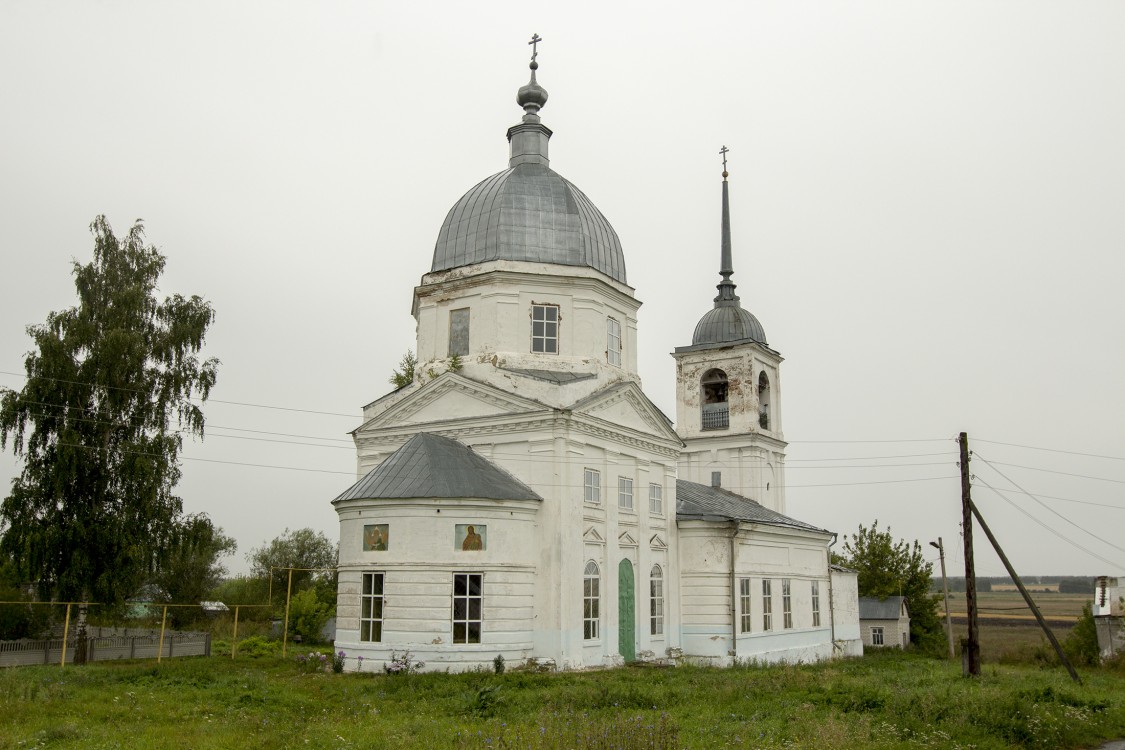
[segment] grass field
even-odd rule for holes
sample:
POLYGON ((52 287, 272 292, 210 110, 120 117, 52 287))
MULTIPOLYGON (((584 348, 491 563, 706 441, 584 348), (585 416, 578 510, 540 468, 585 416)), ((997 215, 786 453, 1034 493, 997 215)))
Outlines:
POLYGON ((823 665, 735 668, 629 668, 587 673, 420 675, 301 673, 291 658, 200 658, 151 663, 104 663, 81 667, 29 667, 0 671, 0 748, 623 748, 947 748, 1091 748, 1106 738, 1125 737, 1125 674, 1102 669, 1083 672, 1084 684, 1074 685, 1062 670, 988 664, 979 681, 962 678, 959 665, 909 654, 887 653, 823 665))

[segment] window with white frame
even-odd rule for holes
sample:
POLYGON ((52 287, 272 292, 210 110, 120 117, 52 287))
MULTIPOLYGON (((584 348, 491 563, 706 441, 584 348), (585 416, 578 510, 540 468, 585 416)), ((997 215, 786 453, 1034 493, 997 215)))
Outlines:
POLYGON ((364 572, 362 576, 361 611, 360 624, 360 640, 364 642, 380 642, 382 633, 384 598, 384 573, 378 572, 364 572))
POLYGON ((772 630, 772 588, 770 579, 763 579, 762 584, 763 608, 763 630, 768 631, 772 630))
POLYGON ((465 644, 480 643, 483 619, 482 573, 458 573, 453 575, 452 638, 454 644, 465 644))
POLYGON ((600 572, 596 563, 591 560, 586 563, 584 571, 583 588, 583 614, 584 640, 591 640, 599 638, 600 634, 600 572))
POLYGON ((531 352, 558 354, 559 310, 558 305, 544 304, 533 304, 531 314, 532 327, 531 352))
POLYGON ((654 514, 663 514, 663 487, 659 484, 650 484, 649 490, 650 512, 654 514))
POLYGON ((662 568, 657 564, 652 567, 650 574, 650 635, 664 635, 664 584, 662 568))
POLYGON ((792 607, 791 586, 791 581, 788 579, 782 579, 782 586, 783 620, 783 628, 788 629, 793 627, 792 607))
POLYGON ((621 366, 622 360, 622 350, 621 327, 619 321, 611 317, 607 319, 607 360, 610 365, 621 366))
POLYGON ((584 471, 584 479, 583 483, 584 495, 584 502, 594 504, 600 504, 601 500, 601 488, 600 471, 594 469, 586 468, 584 471))
POLYGON ((812 618, 812 623, 814 627, 820 627, 820 606, 819 581, 812 581, 811 586, 812 618))
POLYGON ((739 582, 740 620, 740 633, 748 633, 752 631, 751 610, 751 578, 741 578, 739 582))
POLYGON ((619 508, 623 510, 632 511, 634 507, 633 502, 633 479, 619 476, 618 486, 619 508))
POLYGON ((872 639, 872 645, 876 646, 880 646, 884 645, 884 628, 880 626, 872 627, 871 633, 872 639))

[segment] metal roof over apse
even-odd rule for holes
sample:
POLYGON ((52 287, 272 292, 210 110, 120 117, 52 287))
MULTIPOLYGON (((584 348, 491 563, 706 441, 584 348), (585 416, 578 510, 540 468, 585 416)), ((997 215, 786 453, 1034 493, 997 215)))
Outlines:
POLYGON ((797 520, 766 508, 756 501, 726 490, 684 480, 676 480, 677 500, 677 520, 729 521, 734 520, 800 529, 824 533, 832 533, 825 530, 797 520))
POLYGON ((540 496, 522 482, 457 440, 427 433, 418 433, 334 501, 367 499, 452 498, 476 498, 502 500, 542 500, 540 496))
POLYGON ((486 179, 467 192, 450 210, 442 226, 436 243, 431 271, 436 272, 494 260, 526 261, 590 267, 621 283, 627 283, 624 258, 619 238, 607 219, 577 187, 543 164, 525 163, 512 167, 486 179))
POLYGON ((693 337, 693 345, 730 343, 749 340, 768 346, 763 326, 753 314, 738 306, 720 306, 708 311, 697 324, 693 337))

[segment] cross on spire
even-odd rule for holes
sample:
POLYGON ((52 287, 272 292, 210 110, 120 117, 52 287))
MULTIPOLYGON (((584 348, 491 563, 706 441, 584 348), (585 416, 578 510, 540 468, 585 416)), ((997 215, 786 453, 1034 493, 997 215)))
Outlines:
POLYGON ((726 155, 730 150, 723 144, 719 152, 722 157, 723 164, 724 178, 727 170, 727 159, 726 155))
POLYGON ((534 64, 537 54, 537 43, 543 40, 537 33, 533 33, 532 39, 527 43, 533 47, 533 52, 531 60, 534 64))

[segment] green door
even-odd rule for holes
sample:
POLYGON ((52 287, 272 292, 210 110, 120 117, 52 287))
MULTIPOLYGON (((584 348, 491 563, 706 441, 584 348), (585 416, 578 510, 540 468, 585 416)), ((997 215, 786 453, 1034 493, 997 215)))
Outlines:
POLYGON ((633 568, 631 562, 627 559, 622 559, 619 565, 619 610, 618 614, 619 630, 618 638, 619 642, 619 652, 628 663, 636 660, 635 635, 635 589, 633 568))

